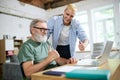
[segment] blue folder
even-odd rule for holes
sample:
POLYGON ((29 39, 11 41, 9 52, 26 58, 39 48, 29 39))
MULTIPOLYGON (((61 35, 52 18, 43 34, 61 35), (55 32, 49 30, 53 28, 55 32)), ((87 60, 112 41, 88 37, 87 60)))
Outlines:
POLYGON ((65 72, 53 71, 45 71, 47 72, 43 72, 43 74, 48 75, 61 76, 65 74, 65 72))
POLYGON ((74 78, 79 79, 92 80, 110 80, 110 71, 108 70, 86 70, 88 69, 85 70, 78 69, 65 73, 67 79, 68 78, 74 78))

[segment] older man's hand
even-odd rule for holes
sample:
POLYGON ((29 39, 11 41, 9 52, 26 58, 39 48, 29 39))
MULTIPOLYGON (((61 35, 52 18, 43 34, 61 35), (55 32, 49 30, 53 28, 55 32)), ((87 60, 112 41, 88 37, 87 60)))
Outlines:
POLYGON ((79 61, 75 58, 70 58, 69 60, 68 58, 67 64, 73 64, 78 62, 79 61))
POLYGON ((49 51, 48 56, 49 59, 53 61, 54 60, 60 57, 59 53, 55 50, 51 50, 53 51, 49 51))

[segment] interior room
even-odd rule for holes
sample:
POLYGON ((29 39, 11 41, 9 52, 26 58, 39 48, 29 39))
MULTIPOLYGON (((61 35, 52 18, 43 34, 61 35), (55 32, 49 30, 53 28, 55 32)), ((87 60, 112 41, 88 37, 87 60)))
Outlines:
MULTIPOLYGON (((80 22, 81 26, 85 31, 88 37, 89 41, 89 43, 84 51, 80 51, 78 47, 79 41, 77 38, 75 49, 75 56, 77 59, 90 58, 90 55, 95 51, 93 51, 95 48, 94 44, 97 43, 104 43, 108 41, 113 41, 113 45, 109 56, 109 59, 120 59, 120 13, 120 0, 1 0, 0 3, 0 80, 2 79, 4 80, 3 77, 4 72, 3 71, 3 64, 6 63, 11 63, 11 57, 15 55, 17 56, 20 48, 22 44, 26 41, 31 37, 30 28, 30 22, 34 19, 43 19, 47 21, 50 18, 56 15, 58 15, 63 14, 64 10, 68 4, 74 4, 77 8, 76 14, 75 14, 74 18, 78 20, 80 22)), ((51 35, 49 40, 52 45, 52 37, 51 35)), ((13 61, 14 62, 15 58, 13 61)))

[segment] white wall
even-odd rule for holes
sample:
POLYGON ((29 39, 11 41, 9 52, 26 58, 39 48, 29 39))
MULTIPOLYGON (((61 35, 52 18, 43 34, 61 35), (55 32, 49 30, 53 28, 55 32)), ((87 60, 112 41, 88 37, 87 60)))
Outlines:
POLYGON ((54 8, 56 9, 51 9, 47 10, 47 19, 48 19, 53 16, 56 15, 63 14, 64 10, 66 7, 67 6, 61 6, 63 7, 54 8))
POLYGON ((1 1, 0 2, 0 11, 8 13, 14 14, 25 17, 34 18, 46 18, 46 11, 45 10, 31 5, 22 3, 22 2, 17 1, 19 0, 3 0, 1 1))
POLYGON ((7 35, 16 36, 18 38, 22 39, 26 39, 26 37, 30 35, 29 30, 29 25, 31 21, 31 19, 36 18, 42 18, 46 20, 46 11, 43 9, 29 5, 28 4, 20 3, 19 1, 15 0, 4 0, 0 1, 0 13, 1 11, 0 16, 0 39, 4 38, 3 37, 3 35, 7 35), (4 14, 5 13, 7 14, 4 14))
POLYGON ((29 31, 29 25, 27 24, 29 24, 31 20, 26 19, 17 17, 15 17, 3 14, 0 14, 0 38, 2 39, 4 34, 5 35, 15 36, 20 39, 23 39, 30 34, 29 31))

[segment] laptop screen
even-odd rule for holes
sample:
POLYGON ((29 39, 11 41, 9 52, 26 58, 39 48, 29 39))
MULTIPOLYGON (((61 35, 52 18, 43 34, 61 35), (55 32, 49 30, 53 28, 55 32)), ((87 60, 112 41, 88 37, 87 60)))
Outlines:
POLYGON ((102 53, 100 60, 99 58, 100 62, 107 60, 111 51, 113 43, 113 41, 107 41, 105 44, 105 46, 102 53))

